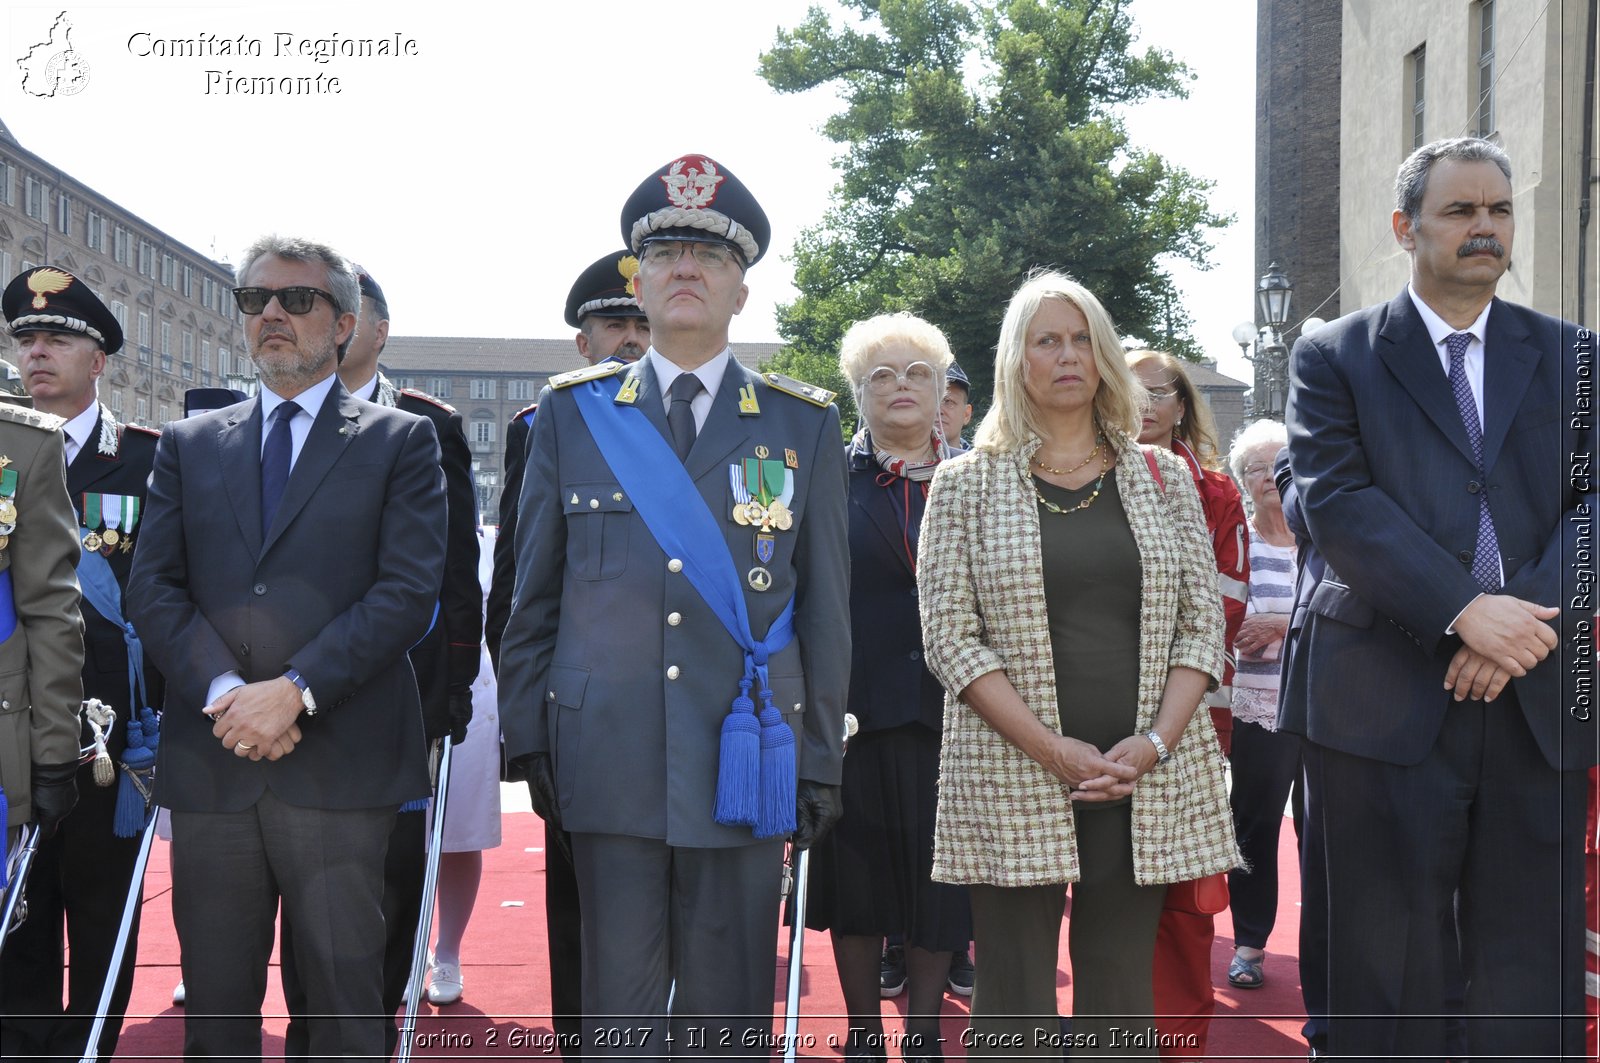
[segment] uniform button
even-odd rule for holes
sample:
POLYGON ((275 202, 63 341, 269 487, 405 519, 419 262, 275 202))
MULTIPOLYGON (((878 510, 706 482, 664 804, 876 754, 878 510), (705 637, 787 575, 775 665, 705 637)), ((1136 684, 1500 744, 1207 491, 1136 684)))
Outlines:
POLYGON ((600 504, 598 498, 591 498, 589 502, 589 506, 592 510, 594 509, 598 509, 600 504))
POLYGON ((683 565, 681 560, 674 558, 669 560, 668 565, 668 570, 673 573, 681 572, 683 565))
POLYGON ((1459 561, 1464 564, 1470 564, 1473 559, 1473 552, 1469 550, 1461 550, 1457 556, 1459 561))
POLYGON ((667 616, 667 621, 670 626, 678 626, 682 620, 681 614, 677 612, 672 612, 667 616))
POLYGON ((253 593, 258 596, 264 596, 267 590, 266 585, 262 583, 256 583, 253 588, 253 593))
POLYGON ((916 650, 912 650, 909 654, 909 658, 914 661, 920 660, 921 656, 920 651, 916 650))
POLYGON ((1471 481, 1467 486, 1467 490, 1471 493, 1475 494, 1481 491, 1482 489, 1481 485, 1475 481, 1471 481))
POLYGON ((674 665, 668 667, 666 672, 668 680, 675 680, 679 678, 680 674, 680 670, 678 666, 674 665))
POLYGON ((556 693, 553 691, 549 691, 547 694, 547 700, 553 703, 556 699, 556 693))
POLYGON ((241 643, 239 648, 240 648, 241 655, 248 656, 250 652, 250 649, 247 643, 241 643))

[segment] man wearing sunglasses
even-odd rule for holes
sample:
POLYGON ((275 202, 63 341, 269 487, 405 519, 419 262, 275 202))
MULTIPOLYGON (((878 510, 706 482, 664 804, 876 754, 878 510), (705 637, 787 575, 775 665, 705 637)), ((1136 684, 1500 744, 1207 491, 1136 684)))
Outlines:
POLYGON ((356 326, 360 295, 355 272, 337 251, 306 240, 265 237, 246 251, 235 292, 262 389, 252 401, 170 424, 157 449, 142 543, 129 589, 132 616, 168 680, 156 799, 172 811, 173 910, 186 983, 185 1056, 260 1056, 262 999, 280 899, 306 996, 309 1054, 383 1056, 389 1020, 382 1015, 383 861, 398 807, 430 792, 423 725, 415 680, 404 656, 433 623, 445 558, 447 513, 436 433, 428 420, 348 395, 334 369, 356 326))
MULTIPOLYGON (((460 415, 450 406, 420 390, 394 387, 377 366, 389 332, 389 308, 381 286, 365 269, 356 267, 362 302, 358 323, 337 372, 340 383, 356 398, 430 419, 440 442, 446 488, 448 519, 446 562, 436 623, 408 655, 418 684, 427 741, 430 745, 447 735, 459 746, 472 716, 471 686, 477 674, 482 626, 482 594, 478 579, 477 509, 470 454, 460 415)), ((426 807, 415 802, 399 811, 388 845, 384 878, 384 912, 387 941, 384 960, 384 1014, 393 1014, 403 1002, 411 967, 413 943, 424 890, 427 832, 426 807)), ((306 1057, 309 1031, 304 981, 292 948, 282 949, 283 990, 290 1019, 285 1038, 285 1058, 306 1057)), ((387 1032, 390 1053, 399 1037, 393 1023, 387 1032)), ((436 1003, 454 1002, 440 999, 430 985, 430 998, 436 1003)), ((293 936, 285 920, 284 942, 293 936)))
POLYGON ((747 299, 744 275, 768 247, 771 226, 749 190, 714 159, 687 154, 647 177, 623 209, 623 234, 641 261, 634 288, 650 321, 652 348, 635 366, 603 365, 553 378, 535 418, 520 501, 515 600, 501 648, 500 695, 507 754, 527 772, 535 811, 569 831, 583 916, 583 1007, 589 1054, 649 1058, 678 1054, 764 1055, 771 1030, 779 874, 785 834, 805 849, 836 820, 849 659, 846 463, 832 394, 779 376, 751 373, 731 358, 728 327, 747 299), (637 625, 621 643, 610 637, 621 617, 637 625))

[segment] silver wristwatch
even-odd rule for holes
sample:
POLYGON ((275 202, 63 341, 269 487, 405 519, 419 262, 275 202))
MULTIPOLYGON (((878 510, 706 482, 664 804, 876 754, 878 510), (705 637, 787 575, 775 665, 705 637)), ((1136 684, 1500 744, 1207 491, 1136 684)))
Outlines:
POLYGON ((1172 754, 1157 731, 1153 729, 1144 735, 1152 744, 1157 752, 1158 764, 1163 764, 1170 760, 1172 754))

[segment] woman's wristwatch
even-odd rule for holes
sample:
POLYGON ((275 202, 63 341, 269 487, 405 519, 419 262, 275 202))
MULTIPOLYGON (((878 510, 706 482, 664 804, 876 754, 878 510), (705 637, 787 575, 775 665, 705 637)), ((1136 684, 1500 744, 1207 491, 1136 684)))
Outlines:
POLYGON ((1144 735, 1152 744, 1156 750, 1158 765, 1163 764, 1170 760, 1172 755, 1162 738, 1156 730, 1152 729, 1144 735))

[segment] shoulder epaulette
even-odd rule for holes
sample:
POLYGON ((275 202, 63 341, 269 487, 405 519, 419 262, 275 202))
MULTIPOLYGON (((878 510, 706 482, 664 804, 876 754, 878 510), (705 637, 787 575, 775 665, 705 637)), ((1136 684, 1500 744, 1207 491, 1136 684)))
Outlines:
POLYGON ((12 403, 0 403, 0 420, 46 431, 53 431, 61 428, 66 422, 64 418, 12 403))
POLYGON ((629 363, 617 361, 608 361, 552 376, 548 382, 550 387, 557 390, 577 384, 608 377, 631 367, 629 363))
POLYGON ((766 373, 763 378, 767 384, 775 389, 802 399, 820 407, 828 407, 837 395, 833 392, 778 373, 766 373))
POLYGON ((399 394, 428 403, 441 409, 448 413, 453 414, 457 412, 453 406, 423 391, 408 387, 399 390, 399 394))
POLYGON ((528 422, 538 409, 538 404, 534 403, 519 411, 513 416, 512 421, 524 420, 528 422))
POLYGON ((148 435, 153 438, 159 438, 161 434, 159 429, 131 423, 122 425, 122 428, 126 431, 132 431, 148 435))

